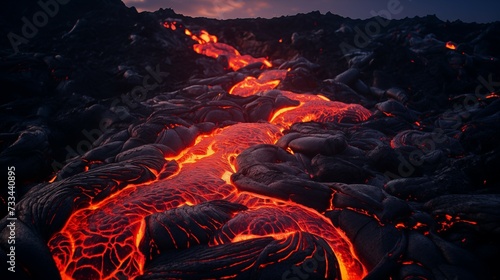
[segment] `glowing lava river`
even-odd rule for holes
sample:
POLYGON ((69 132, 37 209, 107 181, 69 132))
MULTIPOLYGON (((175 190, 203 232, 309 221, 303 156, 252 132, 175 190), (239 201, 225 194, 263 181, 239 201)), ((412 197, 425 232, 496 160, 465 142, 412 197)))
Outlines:
MULTIPOLYGON (((142 184, 131 184, 106 199, 74 213, 61 231, 53 236, 49 243, 53 256, 64 279, 102 278, 107 279, 137 277, 150 278, 183 278, 182 270, 189 270, 189 262, 216 262, 219 266, 195 273, 192 277, 229 278, 238 276, 250 279, 258 276, 273 275, 275 270, 292 275, 294 266, 299 267, 305 263, 305 269, 322 278, 360 279, 364 274, 364 269, 356 258, 348 240, 318 211, 294 202, 293 194, 271 197, 239 189, 229 179, 239 168, 237 156, 247 149, 255 146, 265 148, 265 144, 274 144, 282 136, 281 131, 297 121, 340 121, 345 115, 356 114, 360 121, 365 120, 371 113, 359 105, 350 105, 330 101, 324 97, 282 91, 282 97, 300 102, 295 106, 290 106, 276 111, 270 119, 271 123, 237 123, 197 137, 191 146, 174 156, 165 157, 165 161, 174 163, 163 168, 176 168, 171 176, 142 184), (157 271, 153 269, 144 274, 144 266, 156 255, 173 250, 189 250, 197 246, 203 247, 189 259, 165 265, 157 271), (214 217, 209 213, 203 214, 203 208, 193 210, 198 219, 189 216, 190 209, 198 206, 213 207, 222 212, 214 217), (228 243, 237 244, 235 252, 226 253, 228 243), (167 217, 154 216, 163 212, 167 217), (225 275, 225 269, 231 272, 225 275)), ((244 86, 250 80, 246 79, 232 89, 243 96, 263 91, 256 85, 244 86)), ((275 153, 284 153, 275 158, 259 157, 258 161, 280 162, 279 157, 294 157, 289 153, 278 149, 275 153)), ((329 203, 328 209, 332 209, 332 194, 323 190, 324 199, 329 203)), ((286 70, 274 71, 273 76, 286 76, 286 70)), ((322 191, 306 185, 306 192, 322 191)), ((269 84, 262 84, 263 89, 269 89, 269 84)))
MULTIPOLYGON (((360 105, 351 105, 332 101, 321 95, 301 94, 274 89, 287 74, 288 70, 264 70, 258 78, 248 77, 235 84, 228 94, 240 99, 258 97, 270 101, 274 107, 254 122, 234 121, 221 125, 222 121, 213 121, 213 110, 204 115, 204 120, 191 125, 173 117, 160 110, 148 118, 157 124, 154 143, 139 145, 116 156, 117 162, 107 166, 102 173, 98 161, 87 160, 84 173, 52 183, 52 187, 70 182, 71 187, 59 188, 59 192, 73 193, 63 202, 70 204, 73 210, 65 223, 57 207, 43 213, 53 227, 46 233, 51 254, 63 279, 268 279, 279 275, 284 279, 306 279, 359 279, 366 275, 366 269, 358 259, 348 238, 324 215, 326 211, 335 209, 333 191, 328 185, 314 182, 293 152, 300 151, 300 140, 287 139, 282 133, 295 123, 308 122, 323 123, 327 122, 340 123, 347 119, 352 123, 365 121, 372 114, 360 105), (133 157, 139 153, 144 160, 137 162, 133 157), (85 187, 81 183, 82 175, 88 183, 85 187), (57 230, 59 223, 63 229, 57 230)), ((273 67, 266 59, 257 59, 241 55, 231 47, 213 41, 214 37, 205 33, 205 42, 186 29, 186 33, 200 42, 193 48, 215 58, 220 51, 230 59, 229 64, 233 70, 252 63, 261 63, 263 67, 273 67)), ((318 147, 335 148, 335 136, 316 139, 318 147)), ((231 111, 230 104, 216 103, 219 116, 231 111)), ((264 106, 265 101, 255 103, 257 107, 264 106)))
MULTIPOLYGON (((344 279, 356 279, 362 276, 363 270, 353 255, 349 244, 338 230, 318 212, 290 201, 275 199, 240 191, 230 183, 228 174, 235 172, 233 163, 235 156, 250 147, 260 144, 273 143, 280 134, 278 127, 269 123, 250 124, 240 123, 221 129, 208 136, 201 136, 195 145, 184 151, 178 161, 180 170, 169 178, 142 185, 130 185, 117 194, 97 205, 93 205, 74 214, 61 232, 55 235, 49 243, 64 278, 121 278, 141 275, 146 260, 139 249, 147 230, 144 218, 152 214, 197 206, 208 201, 223 200, 247 207, 229 210, 227 223, 212 217, 198 221, 196 227, 201 229, 222 227, 207 239, 204 233, 201 237, 187 225, 195 222, 181 212, 173 216, 180 221, 177 225, 169 219, 170 226, 158 221, 166 238, 172 243, 163 250, 187 249, 205 242, 210 247, 222 246, 227 243, 248 242, 244 247, 253 247, 268 236, 278 241, 276 247, 264 253, 234 251, 232 258, 239 258, 238 263, 228 262, 227 267, 237 265, 239 273, 258 267, 263 268, 275 262, 285 261, 295 254, 301 255, 302 262, 319 254, 324 264, 316 265, 327 279, 335 276, 340 268, 344 279), (335 264, 335 256, 340 267, 335 264)), ((173 273, 162 276, 168 278, 175 277, 176 270, 182 270, 182 266, 172 266, 173 273)), ((204 260, 202 255, 194 254, 192 261, 204 260)), ((215 270, 205 276, 218 278, 215 270)), ((157 251, 157 246, 146 245, 157 251)), ((229 258, 222 253, 218 258, 229 258)), ((266 246, 272 241, 266 240, 266 246)), ((225 269, 224 265, 216 269, 225 269)))

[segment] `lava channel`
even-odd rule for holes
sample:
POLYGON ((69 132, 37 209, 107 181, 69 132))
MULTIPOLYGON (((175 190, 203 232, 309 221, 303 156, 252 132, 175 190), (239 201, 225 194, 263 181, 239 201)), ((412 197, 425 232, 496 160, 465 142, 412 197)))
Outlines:
MULTIPOLYGON (((260 244, 264 247, 272 243, 299 253, 302 247, 296 244, 307 244, 322 249, 317 251, 324 255, 332 251, 336 257, 341 275, 335 276, 344 279, 358 279, 366 275, 366 271, 357 258, 351 244, 341 231, 337 230, 327 218, 317 211, 288 200, 282 200, 239 190, 231 183, 230 176, 238 170, 234 163, 236 156, 246 149, 259 144, 274 144, 279 138, 283 130, 295 122, 314 121, 322 122, 329 121, 341 122, 344 118, 351 117, 359 121, 369 117, 369 111, 358 105, 349 105, 332 101, 320 96, 282 92, 287 97, 299 101, 300 105, 279 110, 270 119, 270 123, 240 123, 217 129, 212 134, 199 136, 195 144, 174 157, 165 158, 165 161, 177 161, 178 171, 169 177, 138 185, 129 185, 101 202, 75 212, 69 219, 63 229, 52 237, 48 244, 63 279, 126 279, 144 276, 146 264, 150 261, 139 248, 144 244, 146 221, 151 215, 220 200, 241 205, 247 208, 236 214, 213 235, 208 243, 199 251, 208 256, 210 248, 229 245, 225 260, 236 258, 239 248, 260 244), (246 244, 256 239, 258 243, 246 244), (328 245, 321 245, 322 240, 328 245)), ((281 255, 279 250, 270 255, 275 257, 275 266, 290 257, 292 253, 281 255)), ((247 95, 242 85, 237 92, 242 95, 247 95)), ((187 243, 186 247, 194 247, 198 241, 187 243)), ((334 275, 326 269, 324 277, 334 275)), ((271 264, 262 264, 258 267, 263 269, 271 264)), ((242 273, 251 266, 243 266, 242 273)), ((216 42, 206 42, 206 47, 216 42)), ((250 86, 249 91, 255 93, 250 86)))

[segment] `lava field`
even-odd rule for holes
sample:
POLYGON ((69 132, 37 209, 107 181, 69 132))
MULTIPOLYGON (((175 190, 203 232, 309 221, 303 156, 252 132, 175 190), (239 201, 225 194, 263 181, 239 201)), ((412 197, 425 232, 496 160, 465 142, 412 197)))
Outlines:
POLYGON ((0 163, 3 182, 16 182, 3 185, 0 200, 0 256, 3 279, 499 279, 500 244, 500 22, 485 24, 442 21, 434 16, 389 20, 378 18, 358 20, 316 12, 285 17, 224 20, 186 17, 169 9, 140 13, 117 0, 59 1, 58 10, 42 25, 29 22, 41 8, 33 1, 8 1, 0 19, 3 38, 0 44, 0 163))

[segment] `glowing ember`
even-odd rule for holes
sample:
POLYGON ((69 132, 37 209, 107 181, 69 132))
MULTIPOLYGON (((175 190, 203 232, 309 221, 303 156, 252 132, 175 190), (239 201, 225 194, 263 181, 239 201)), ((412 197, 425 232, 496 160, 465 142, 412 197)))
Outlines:
POLYGON ((452 50, 456 50, 457 48, 456 44, 450 41, 448 41, 445 46, 447 46, 445 47, 452 50))
POLYGON ((175 31, 177 28, 177 22, 173 21, 175 22, 165 22, 163 25, 165 28, 170 29, 175 31))

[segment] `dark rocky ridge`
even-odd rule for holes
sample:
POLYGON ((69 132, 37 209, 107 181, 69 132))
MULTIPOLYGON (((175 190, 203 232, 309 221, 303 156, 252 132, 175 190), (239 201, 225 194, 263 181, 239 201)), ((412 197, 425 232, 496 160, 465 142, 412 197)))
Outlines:
MULTIPOLYGON (((97 168, 101 163, 87 163, 113 157, 122 152, 134 153, 134 148, 150 142, 151 132, 160 121, 151 117, 174 111, 159 111, 148 102, 133 104, 126 116, 120 114, 113 102, 123 96, 142 83, 142 78, 149 74, 147 66, 168 74, 156 88, 147 92, 147 99, 192 98, 184 107, 206 105, 202 98, 194 98, 200 92, 209 100, 211 92, 186 90, 189 85, 201 84, 200 79, 223 77, 227 82, 223 86, 226 91, 235 80, 224 78, 227 73, 216 61, 195 54, 189 47, 194 43, 183 34, 161 27, 162 21, 177 19, 192 30, 205 29, 244 53, 257 57, 266 56, 278 65, 300 56, 308 60, 289 64, 295 71, 280 85, 280 89, 318 93, 343 102, 361 104, 374 112, 374 117, 366 122, 350 126, 331 123, 327 125, 297 124, 287 131, 305 139, 311 133, 323 135, 333 133, 341 134, 347 151, 322 153, 309 148, 306 140, 279 144, 302 154, 315 181, 327 185, 339 208, 324 214, 351 236, 364 261, 373 271, 372 277, 419 275, 439 279, 460 273, 465 280, 478 276, 499 278, 494 261, 499 257, 498 231, 499 221, 499 160, 499 98, 482 98, 472 94, 487 95, 489 91, 478 77, 495 82, 490 87, 497 93, 500 79, 500 25, 443 22, 433 16, 393 21, 371 42, 346 58, 340 47, 343 42, 353 46, 354 33, 337 32, 343 25, 363 28, 369 20, 352 20, 329 14, 314 13, 271 19, 218 20, 185 17, 167 9, 151 13, 139 13, 117 1, 95 1, 71 2, 61 7, 60 12, 15 54, 3 35, 1 43, 0 81, 4 92, 1 98, 0 166, 15 165, 18 171, 18 202, 31 187, 36 194, 53 174, 67 163, 56 182, 82 173, 84 167, 97 168), (382 179, 380 174, 399 174, 400 154, 408 161, 423 139, 429 139, 442 132, 448 137, 407 176, 394 180, 382 179), (392 250, 391 243, 403 256, 427 262, 418 254, 423 243, 429 252, 436 253, 435 245, 445 254, 462 255, 462 259, 435 257, 436 267, 425 265, 427 271, 413 264, 400 269, 393 268, 401 261, 387 258, 386 254, 392 250), (478 224, 455 223, 450 229, 443 226, 447 215, 459 215, 478 224), (351 209, 353 205, 392 225, 379 228, 374 220, 351 209), (390 236, 383 247, 364 247, 368 239, 390 236), (94 149, 84 155, 77 150, 81 141, 94 142, 94 149), (83 133, 98 129, 102 119, 108 120, 102 134, 83 133), (448 41, 456 42, 458 50, 447 50, 443 44, 448 41), (399 223, 416 230, 397 231, 393 226, 399 223), (477 106, 473 108, 464 108, 466 98, 471 98, 477 106), (368 202, 360 198, 367 194, 374 198, 368 202), (349 67, 359 70, 344 73, 349 67), (358 224, 367 224, 366 229, 360 229, 358 224), (451 110, 453 118, 444 118, 451 110), (379 139, 384 145, 374 145, 379 139), (367 89, 366 85, 380 89, 367 89), (439 266, 441 262, 451 266, 439 266)), ((1 18, 2 34, 13 31, 19 33, 22 15, 30 16, 40 9, 30 1, 10 1, 1 18)), ((170 121, 188 127, 205 116, 194 112, 195 119, 170 121)), ((1 211, 5 211, 6 196, 3 189, 1 211)), ((237 179, 248 176, 240 172, 237 179)), ((252 113, 249 108, 242 115, 252 113)), ((249 102, 239 100, 242 106, 249 102)))

